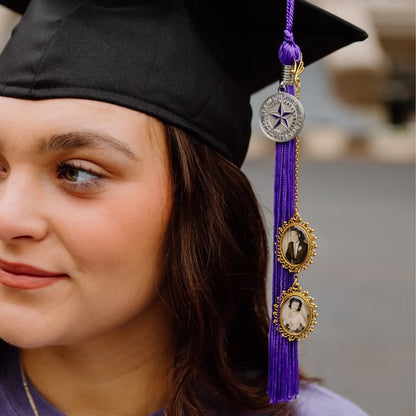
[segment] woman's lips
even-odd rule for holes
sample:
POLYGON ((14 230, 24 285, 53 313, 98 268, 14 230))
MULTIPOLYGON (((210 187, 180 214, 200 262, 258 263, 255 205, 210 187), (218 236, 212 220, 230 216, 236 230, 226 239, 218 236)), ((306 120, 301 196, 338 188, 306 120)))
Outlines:
POLYGON ((49 286, 63 279, 70 277, 66 274, 63 274, 51 272, 39 269, 32 266, 18 263, 11 263, 0 260, 0 283, 6 286, 18 289, 37 289, 49 286))

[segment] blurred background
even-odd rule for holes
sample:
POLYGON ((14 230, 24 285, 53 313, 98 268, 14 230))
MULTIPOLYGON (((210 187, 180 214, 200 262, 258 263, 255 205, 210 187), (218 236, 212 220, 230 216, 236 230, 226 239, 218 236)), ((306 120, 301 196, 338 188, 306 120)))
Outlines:
MULTIPOLYGON (((324 385, 354 401, 372 416, 413 416, 415 412, 415 114, 415 3, 411 0, 312 0, 317 4, 366 30, 370 36, 366 41, 349 46, 306 68, 302 77, 301 98, 306 114, 305 126, 301 135, 300 156, 299 210, 302 218, 314 228, 318 243, 317 256, 309 269, 300 274, 300 282, 304 290, 309 290, 318 306, 319 318, 314 333, 300 344, 300 365, 308 375, 321 378, 324 385)), ((268 230, 272 230, 272 215, 274 160, 274 143, 263 136, 258 126, 257 114, 263 101, 277 90, 275 84, 252 96, 253 118, 253 133, 248 156, 243 168, 253 185, 263 208, 268 230)), ((19 17, 0 6, 0 51, 19 17)))

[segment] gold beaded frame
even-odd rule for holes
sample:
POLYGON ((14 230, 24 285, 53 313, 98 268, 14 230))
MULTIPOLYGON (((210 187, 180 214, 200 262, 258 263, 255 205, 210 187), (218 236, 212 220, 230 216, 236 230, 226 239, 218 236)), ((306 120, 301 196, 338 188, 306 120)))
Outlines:
POLYGON ((314 327, 317 323, 317 307, 314 303, 314 298, 311 297, 307 291, 303 291, 296 279, 295 282, 289 290, 281 292, 280 303, 274 303, 273 322, 283 337, 288 338, 289 341, 300 340, 308 337, 309 333, 313 332, 314 327))
POLYGON ((282 265, 285 268, 294 273, 298 273, 303 270, 308 268, 311 263, 313 263, 313 258, 316 254, 317 245, 315 241, 316 237, 313 233, 313 229, 309 227, 308 223, 302 221, 301 217, 296 213, 289 221, 283 223, 282 227, 279 228, 276 245, 277 247, 276 251, 277 259, 282 265), (291 238, 293 235, 295 239, 298 234, 298 240, 297 244, 291 238))

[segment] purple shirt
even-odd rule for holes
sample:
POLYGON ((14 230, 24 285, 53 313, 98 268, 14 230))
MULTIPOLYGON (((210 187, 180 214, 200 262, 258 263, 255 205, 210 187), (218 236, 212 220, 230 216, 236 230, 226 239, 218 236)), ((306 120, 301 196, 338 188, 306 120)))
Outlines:
MULTIPOLYGON (((34 416, 26 395, 21 378, 17 348, 2 345, 1 352, 1 361, 6 364, 0 368, 0 416, 34 416)), ((354 404, 346 399, 324 388, 314 385, 309 385, 302 388, 301 392, 298 397, 293 403, 296 411, 296 416, 369 416, 354 404)), ((40 416, 66 416, 55 408, 42 397, 28 379, 28 384, 40 416)), ((212 416, 238 416, 233 412, 218 409, 217 405, 208 403, 209 406, 217 409, 212 416)), ((163 416, 163 411, 161 410, 148 416, 163 416)))

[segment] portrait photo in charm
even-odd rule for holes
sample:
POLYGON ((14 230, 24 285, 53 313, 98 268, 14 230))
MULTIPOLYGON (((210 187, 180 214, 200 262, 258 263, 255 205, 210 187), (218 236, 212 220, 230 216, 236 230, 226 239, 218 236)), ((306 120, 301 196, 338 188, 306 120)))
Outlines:
POLYGON ((293 217, 290 221, 284 223, 280 229, 277 237, 278 241, 277 257, 282 266, 292 272, 297 273, 307 268, 313 262, 313 258, 316 254, 317 243, 315 243, 316 237, 313 233, 313 230, 309 227, 308 223, 302 222, 301 218, 298 215, 293 217))
POLYGON ((282 337, 286 338, 290 341, 299 340, 303 338, 307 338, 314 328, 317 323, 317 307, 313 299, 306 290, 304 292, 295 278, 295 282, 289 290, 283 291, 280 299, 274 305, 273 322, 282 337))
POLYGON ((289 227, 284 235, 282 243, 283 247, 283 251, 286 259, 289 263, 297 265, 302 263, 306 260, 310 246, 308 236, 306 232, 302 228, 298 226, 289 227))
POLYGON ((282 305, 281 314, 281 322, 284 328, 289 332, 293 333, 298 334, 305 330, 307 326, 310 316, 310 314, 308 306, 304 300, 298 296, 294 295, 288 298, 286 302, 282 305))

